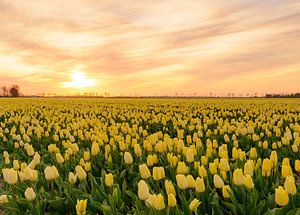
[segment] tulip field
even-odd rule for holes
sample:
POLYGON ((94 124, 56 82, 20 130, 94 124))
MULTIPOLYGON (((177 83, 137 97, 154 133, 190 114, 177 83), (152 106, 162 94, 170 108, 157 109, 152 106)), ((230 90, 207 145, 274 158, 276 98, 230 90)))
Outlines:
POLYGON ((253 215, 257 214, 276 215, 285 214, 289 215, 300 214, 300 99, 264 99, 260 98, 236 99, 116 99, 70 99, 36 98, 8 99, 2 98, 0 104, 0 214, 103 214, 107 215, 128 214, 166 214, 170 215, 191 214, 214 214, 253 215))

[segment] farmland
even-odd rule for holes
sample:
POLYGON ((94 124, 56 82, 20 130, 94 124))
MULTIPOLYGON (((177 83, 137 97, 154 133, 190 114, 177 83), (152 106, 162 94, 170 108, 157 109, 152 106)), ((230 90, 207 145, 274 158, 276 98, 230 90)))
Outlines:
POLYGON ((300 100, 293 99, 67 99, 0 99, 0 175, 1 179, 0 198, 0 209, 5 214, 101 214, 245 214, 295 214, 300 213, 300 165, 300 100))

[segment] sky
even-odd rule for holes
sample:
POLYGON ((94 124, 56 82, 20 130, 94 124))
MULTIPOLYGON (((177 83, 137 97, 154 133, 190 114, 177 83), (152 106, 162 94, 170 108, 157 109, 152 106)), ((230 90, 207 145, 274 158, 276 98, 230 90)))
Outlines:
POLYGON ((0 86, 18 84, 23 94, 50 93, 61 94, 83 92, 108 92, 112 95, 166 95, 194 93, 198 95, 213 93, 218 95, 230 93, 240 94, 253 93, 287 93, 300 91, 300 1, 280 0, 167 0, 135 0, 104 1, 98 0, 25 0, 0 0, 0 86))

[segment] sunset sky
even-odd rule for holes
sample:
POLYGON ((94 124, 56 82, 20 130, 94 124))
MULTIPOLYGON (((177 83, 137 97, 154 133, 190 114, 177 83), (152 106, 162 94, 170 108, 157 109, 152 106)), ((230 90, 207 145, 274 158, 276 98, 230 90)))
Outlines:
POLYGON ((0 0, 0 85, 18 84, 24 93, 44 93, 109 92, 113 95, 147 95, 183 93, 195 93, 200 94, 211 93, 275 93, 300 91, 300 1, 276 0, 167 0, 139 1, 53 0, 0 0))

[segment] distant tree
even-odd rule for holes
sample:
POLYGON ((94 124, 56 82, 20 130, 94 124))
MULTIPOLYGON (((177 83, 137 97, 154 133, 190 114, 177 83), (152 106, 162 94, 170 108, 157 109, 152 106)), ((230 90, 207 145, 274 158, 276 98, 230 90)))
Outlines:
POLYGON ((20 95, 20 89, 18 85, 13 85, 9 90, 10 95, 13 97, 19 97, 20 95))
POLYGON ((2 93, 1 91, 1 96, 6 97, 10 96, 9 95, 9 90, 6 86, 2 86, 4 87, 1 87, 2 93))

